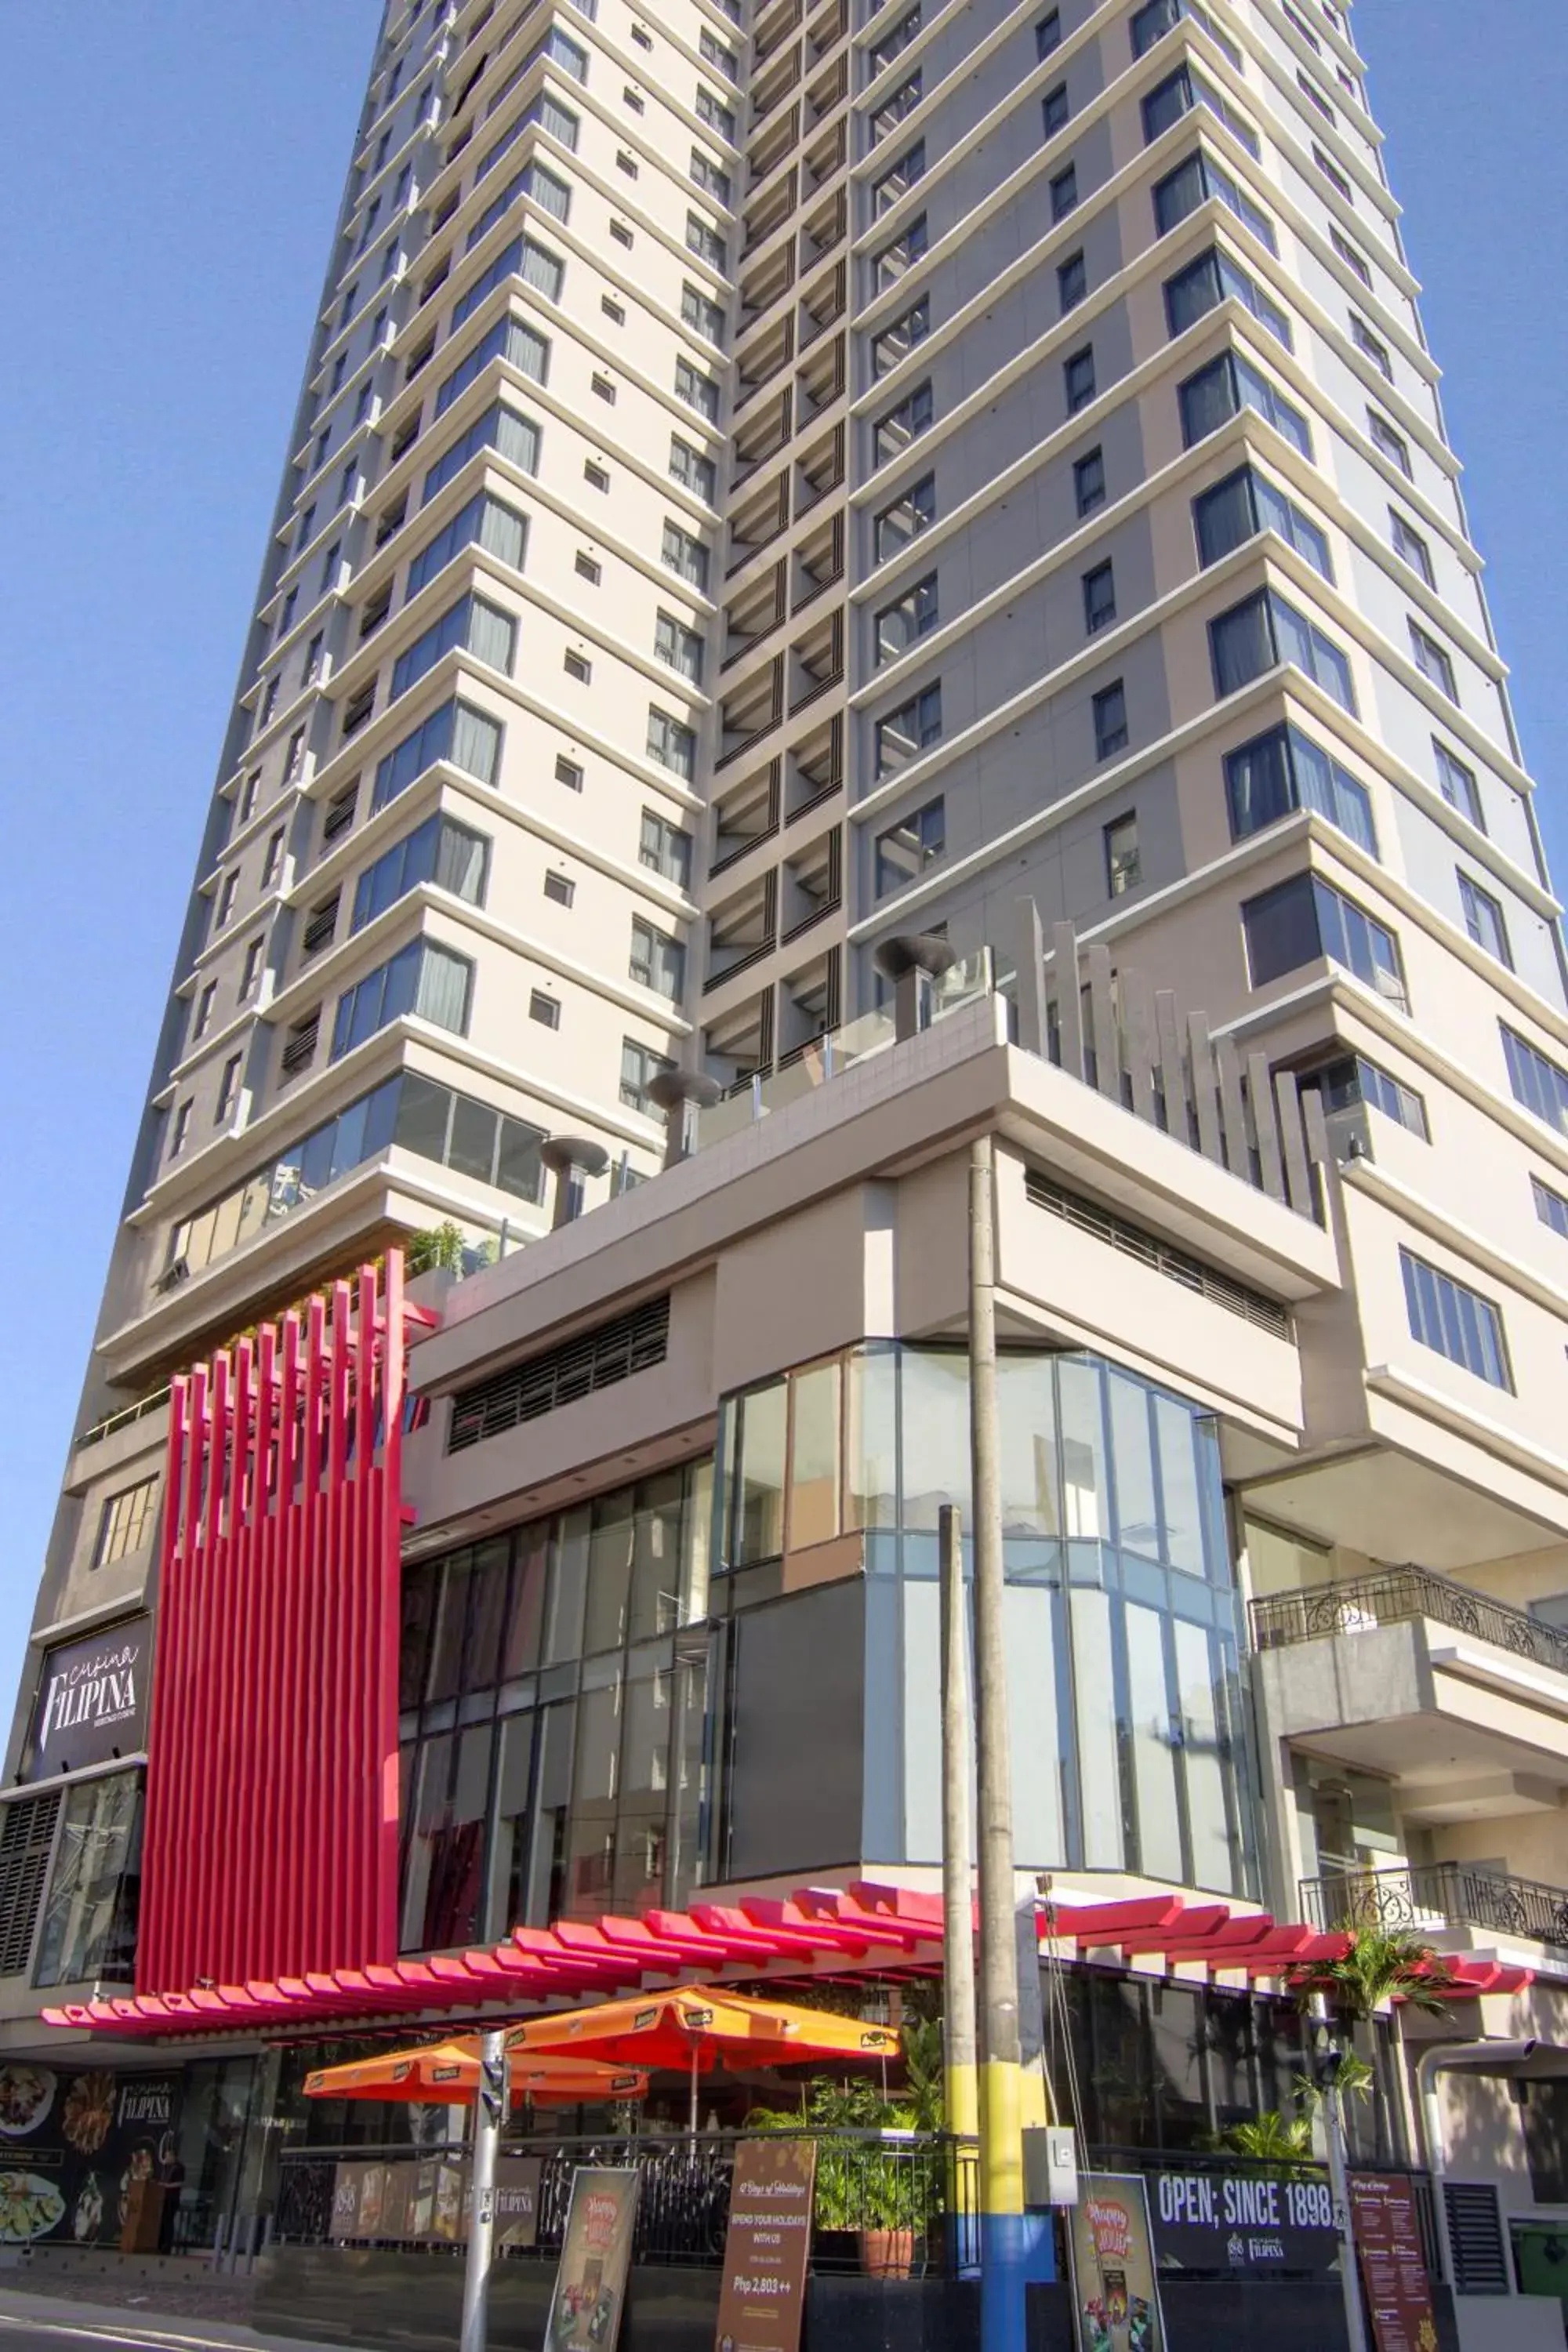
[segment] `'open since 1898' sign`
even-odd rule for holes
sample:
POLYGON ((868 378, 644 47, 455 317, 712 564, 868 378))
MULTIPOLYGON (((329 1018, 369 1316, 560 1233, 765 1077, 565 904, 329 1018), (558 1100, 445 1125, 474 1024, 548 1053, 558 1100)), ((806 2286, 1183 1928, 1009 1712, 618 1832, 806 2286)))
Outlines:
POLYGON ((1160 2271, 1248 2276, 1321 2273, 1332 2266, 1340 2246, 1327 2180, 1302 2175, 1205 2169, 1199 2172, 1162 2171, 1149 2180, 1155 2252, 1160 2271))

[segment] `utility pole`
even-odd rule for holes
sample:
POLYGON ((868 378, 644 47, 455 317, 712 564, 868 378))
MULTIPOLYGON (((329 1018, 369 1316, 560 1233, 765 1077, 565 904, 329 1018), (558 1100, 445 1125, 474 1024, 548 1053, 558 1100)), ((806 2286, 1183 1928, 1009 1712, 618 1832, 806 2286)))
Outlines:
MULTIPOLYGON (((969 1794, 972 1751, 969 1713, 965 1601, 960 1513, 950 1504, 940 1510, 941 1640, 944 1955, 944 2101, 947 2130, 956 2143, 974 2143, 978 2136, 974 1958, 969 1794)), ((960 2268, 973 2263, 974 2250, 969 2240, 970 2215, 964 2197, 954 2194, 950 2202, 950 2232, 960 2268)), ((959 2188, 968 2150, 953 2147, 954 2189, 959 2188)))
POLYGON ((1340 2053, 1325 1995, 1318 1993, 1312 1996, 1312 2019, 1328 2041, 1322 2081, 1322 2099, 1330 2184, 1341 2248, 1341 2281, 1349 2352, 1367 2352, 1367 2338, 1362 2301, 1349 2183, 1342 2104, 1338 2078, 1340 2053))
POLYGON ((496 2165, 502 2122, 506 2111, 508 2066, 503 2028, 487 2030, 481 2037, 479 2082, 476 2091, 470 2177, 470 2204, 460 2332, 460 2352, 486 2352, 489 2291, 493 2246, 496 2165))
POLYGON ((1030 2237, 1023 2200, 1019 2024, 1012 1801, 1004 1613, 1005 1596, 994 1297, 994 1167, 992 1138, 987 1132, 973 1143, 969 1173, 970 1276, 969 1325, 975 1679, 976 1683, 980 1975, 983 2011, 980 2120, 981 2331, 983 2352, 1025 2352, 1025 2279, 1030 2237))

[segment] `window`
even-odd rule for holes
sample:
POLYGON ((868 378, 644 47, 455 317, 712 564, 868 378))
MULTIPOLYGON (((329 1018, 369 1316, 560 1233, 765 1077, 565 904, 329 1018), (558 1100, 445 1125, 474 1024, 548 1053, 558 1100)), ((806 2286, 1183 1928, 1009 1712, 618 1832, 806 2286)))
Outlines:
POLYGON ((713 461, 683 441, 677 436, 671 436, 669 470, 670 476, 710 506, 714 505, 716 488, 716 468, 713 461))
POLYGON ((526 546, 527 520, 524 514, 481 492, 467 502, 452 520, 415 554, 409 564, 405 601, 410 601, 468 545, 475 542, 513 571, 522 569, 526 546))
POLYGON ((691 151, 689 176, 695 184, 726 207, 731 205, 731 186, 730 175, 702 149, 693 146, 691 151))
POLYGON ((624 149, 618 149, 616 159, 617 166, 626 174, 635 179, 639 175, 639 167, 636 160, 630 152, 624 149))
POLYGON ((1338 121, 1333 107, 1310 76, 1302 69, 1297 68, 1296 79, 1298 86, 1311 106, 1331 125, 1338 121))
POLYGON ((1471 940, 1510 970, 1512 964, 1503 909, 1499 899, 1461 869, 1456 869, 1464 925, 1471 940))
POLYGON ((687 626, 674 615, 661 610, 657 614, 655 649, 656 656, 695 684, 700 684, 703 665, 704 639, 700 633, 687 626))
POLYGON ((1394 371, 1388 349, 1373 332, 1358 314, 1351 312, 1350 322, 1352 340, 1359 351, 1373 362, 1390 383, 1394 381, 1394 371))
POLYGON ((719 272, 723 273, 728 268, 728 253, 725 239, 713 226, 693 211, 688 211, 686 226, 686 242, 688 248, 719 272))
POLYGON ((1411 618, 1408 625, 1413 658, 1420 673, 1450 701, 1457 704, 1458 700, 1454 667, 1449 654, 1411 618))
POLYGON ((102 1505, 91 1566, 96 1570, 140 1550, 152 1539, 160 1481, 156 1475, 142 1480, 108 1496, 102 1505))
POLYGON ((459 1035, 467 1032, 473 968, 469 961, 427 940, 416 940, 343 992, 337 1002, 330 1059, 335 1062, 394 1021, 411 1014, 459 1035))
POLYGON ((217 894, 213 928, 215 932, 223 930, 232 917, 239 879, 238 869, 233 869, 223 877, 217 894))
POLYGON ((1055 85, 1042 99, 1042 115, 1044 137, 1048 140, 1057 135, 1068 123, 1070 114, 1070 106, 1066 81, 1055 85))
POLYGON ((639 863, 673 883, 684 892, 689 889, 692 844, 689 835, 654 810, 645 808, 642 813, 639 845, 639 863))
POLYGON ((1179 394, 1184 444, 1188 448, 1218 429, 1245 405, 1260 415, 1310 461, 1312 454, 1308 420, 1278 393, 1265 376, 1237 352, 1227 352, 1180 385, 1179 394))
POLYGON ((1568 1200, 1543 1183, 1539 1178, 1531 1175, 1532 1192, 1538 1217, 1562 1237, 1568 1238, 1568 1200))
POLYGON ((681 314, 683 321, 691 327, 708 341, 722 347, 725 339, 726 319, 722 306, 710 299, 700 288, 687 281, 682 286, 681 314))
POLYGON ((873 530, 875 560, 879 562, 892 556, 931 525, 937 516, 934 474, 927 474, 875 516, 873 530))
POLYGON ((1313 142, 1311 151, 1314 162, 1325 179, 1347 205, 1353 205, 1354 199, 1352 184, 1347 175, 1325 152, 1318 142, 1313 142))
POLYGON ((1439 788, 1445 800, 1484 833, 1486 828, 1477 778, 1473 771, 1458 758, 1443 742, 1434 737, 1433 743, 1439 788))
POLYGON ((1327 538, 1315 523, 1265 477, 1247 465, 1220 482, 1194 501, 1194 520, 1201 563, 1205 568, 1219 561, 1262 530, 1273 530, 1331 583, 1333 573, 1327 538))
POLYGON ((543 877, 543 894, 552 901, 569 909, 574 901, 575 884, 573 878, 555 869, 547 869, 543 877))
POLYGON ((554 767, 555 780, 570 789, 581 793, 584 788, 584 772, 581 765, 562 755, 558 755, 554 767))
POLYGON ((194 1108, 194 1100, 188 1097, 177 1108, 172 1127, 168 1152, 170 1160, 179 1157, 187 1143, 194 1108))
POLYGON ((349 502, 355 489, 357 479, 357 462, 351 459, 343 468, 341 476, 335 503, 337 508, 341 508, 349 502))
POLYGON ((451 605, 398 657, 392 674, 391 697, 394 700, 412 688, 452 649, 467 650, 478 660, 510 677, 512 668, 516 644, 516 625, 506 612, 472 593, 451 605))
POLYGON ((1080 249, 1058 266, 1058 295, 1060 310, 1065 313, 1079 305, 1087 296, 1087 274, 1084 254, 1080 249))
POLYGON ((338 571, 342 554, 342 541, 334 541, 327 551, 323 559, 321 585, 321 593, 324 595, 331 592, 336 586, 338 571))
POLYGON ((1403 438, 1376 411, 1368 409, 1369 436, 1373 446, 1383 457, 1396 467, 1408 478, 1414 479, 1413 467, 1408 446, 1403 438))
POLYGON ((929 866, 943 856, 945 849, 944 800, 939 796, 877 836, 875 847, 875 893, 879 898, 918 879, 929 866))
POLYGON ((1093 695, 1092 705, 1096 758, 1101 761, 1127 747, 1129 737, 1124 685, 1119 680, 1093 695))
POLYGON ((919 639, 938 625, 937 574, 933 572, 913 584, 898 599, 875 613, 874 637, 877 667, 900 658, 919 639))
POLYGON ((247 943, 237 991, 237 1003, 244 1003, 251 1000, 259 987, 265 948, 265 935, 258 934, 247 943))
POLYGON ((872 270, 875 292, 880 293, 898 282, 927 250, 928 241, 927 215, 921 213, 910 221, 901 234, 873 257, 872 270))
POLYGON ((689 782, 694 778, 696 761, 696 737, 693 730, 655 706, 649 706, 647 745, 647 756, 689 782))
POLYGON ((1200 26, 1238 72, 1244 70, 1243 54, 1198 0, 1150 0, 1134 12, 1130 26, 1132 53, 1135 60, 1143 55, 1185 16, 1200 26))
POLYGON ((669 519, 664 522, 661 545, 661 559, 665 565, 700 591, 705 592, 708 584, 709 555, 702 543, 669 519))
POLYGON ((1225 769, 1232 838, 1242 839, 1303 808, 1314 810, 1374 857, 1378 856, 1371 798, 1366 787, 1294 726, 1285 723, 1244 744, 1226 756, 1225 769))
POLYGON ((216 994, 216 982, 210 981, 204 985, 196 1003, 191 1033, 193 1041, 199 1040, 206 1032, 210 1024, 216 994))
POLYGON ((601 372, 595 372, 591 378, 591 387, 595 394, 609 404, 614 404, 616 399, 616 388, 612 379, 601 372))
POLYGON ((872 213, 875 217, 892 208, 925 173, 925 150, 923 141, 918 141, 872 184, 872 213))
POLYGON ((1498 1388, 1513 1392, 1502 1318, 1495 1304, 1402 1246, 1400 1257, 1411 1335, 1415 1339, 1498 1388))
POLYGON ((231 1117, 237 1106, 239 1095, 242 1055, 236 1054, 225 1063, 220 1081, 215 1114, 215 1124, 221 1125, 231 1117))
POLYGON ((438 418, 475 381, 496 358, 542 385, 547 381, 550 345, 547 339, 518 319, 508 316, 498 320, 437 389, 434 413, 438 418))
POLYGON ((425 474, 420 504, 426 505, 481 451, 493 449, 498 456, 530 475, 537 474, 541 444, 539 425, 498 401, 437 459, 425 474))
POLYGON ((577 682, 585 684, 591 682, 592 666, 591 661, 580 652, 574 649, 568 649, 563 656, 563 665, 566 675, 577 682))
POLYGON ((353 694, 347 698, 342 707, 342 740, 346 742, 367 723, 374 712, 376 690, 376 679, 374 675, 353 694))
POLYGON ((875 423, 873 429, 873 462, 879 466, 907 448, 912 440, 931 425, 933 415, 932 388, 929 380, 917 386, 907 396, 875 423))
POLYGON ((1060 9, 1054 7, 1036 24, 1037 59, 1041 62, 1059 47, 1062 37, 1060 9))
POLYGON ((473 905, 483 905, 487 879, 489 844, 485 837, 437 813, 384 852, 357 877, 350 929, 351 937, 373 922, 415 888, 429 884, 473 905))
POLYGON ((921 102, 923 77, 919 68, 872 110, 868 118, 869 144, 874 147, 891 132, 904 117, 912 112, 921 102))
POLYGON ((921 26, 921 8, 917 5, 905 12, 868 52, 868 79, 873 79, 916 37, 921 26))
POLYGON ((1201 148, 1154 186, 1152 198, 1157 231, 1161 237, 1171 233, 1207 200, 1218 198, 1271 253, 1278 253, 1277 233, 1269 217, 1257 205, 1237 182, 1201 148))
POLYGON ((642 918, 635 918, 631 925, 630 979, 676 1003, 681 998, 684 987, 685 949, 681 942, 658 931, 642 918))
POLYGON ((1224 698, 1282 661, 1294 664, 1353 717, 1356 708, 1351 668, 1345 655, 1309 619, 1276 592, 1261 590, 1210 624, 1211 656, 1216 697, 1224 698))
POLYGON ((1368 289, 1372 289, 1373 283, 1372 269, 1363 255, 1334 224, 1330 224, 1330 237, 1333 251, 1368 289))
POLYGON ((1568 1133, 1568 1073, 1504 1024, 1500 1025, 1511 1088, 1516 1099, 1559 1132, 1568 1133))
POLYGON ((308 959, 331 944, 335 935, 340 907, 341 891, 333 891, 329 897, 311 907, 308 911, 301 936, 302 956, 308 959))
POLYGON ((1070 163, 1066 168, 1052 178, 1049 184, 1052 222, 1059 224, 1079 204, 1076 164, 1070 163))
POLYGON ((650 1100, 647 1090, 653 1079, 677 1066, 671 1058, 631 1039, 624 1039, 619 1092, 620 1099, 625 1106, 645 1116, 657 1117, 661 1116, 650 1100))
POLYGON ((1108 891, 1112 899, 1126 895, 1139 886, 1142 878, 1137 815, 1130 813, 1106 824, 1103 835, 1108 891))
POLYGON ((488 784, 493 784, 499 765, 503 730, 495 721, 460 700, 450 700, 434 711, 378 763, 371 803, 374 814, 388 804, 431 766, 443 760, 488 784))
POLYGON ((1321 1092, 1325 1112, 1340 1111, 1360 1103, 1370 1105, 1426 1142, 1431 1139, 1423 1098, 1383 1068, 1358 1054, 1335 1062, 1308 1075, 1303 1083, 1315 1084, 1321 1092))
POLYGON ((1105 502, 1107 493, 1104 461, 1101 448, 1098 446, 1074 463, 1073 471, 1075 499, 1078 515, 1082 519, 1093 512, 1105 502))
POLYGON ((352 827, 357 811, 358 778, 331 797, 323 813, 321 830, 321 844, 323 854, 330 844, 352 827))
POLYGON ((560 1029, 561 1005, 559 1001, 543 991, 535 988, 530 992, 529 1017, 535 1022, 552 1030, 560 1029))
POLYGON ((1339 964, 1404 1012, 1409 1009, 1397 941, 1387 929, 1320 877, 1302 873, 1243 904, 1241 913, 1253 987, 1258 986, 1322 958, 1339 964))
POLYGON ((598 585, 602 578, 602 568, 599 562, 580 549, 574 557, 574 570, 576 574, 590 584, 598 585))
POLYGON ((735 53, 724 44, 707 27, 703 26, 700 33, 700 53, 704 61, 712 66, 732 82, 739 79, 738 61, 735 53))
POLYGON ((914 696, 874 724, 875 774, 878 781, 895 773, 940 740, 942 730, 940 682, 914 696))
POLYGON ((1082 593, 1086 630, 1091 635, 1112 624, 1116 617, 1116 601, 1112 563, 1106 562, 1097 566, 1082 577, 1082 593))
POLYGON ((1096 372, 1093 346, 1086 346, 1068 357, 1064 363, 1064 386, 1068 414, 1075 414, 1091 403, 1096 395, 1096 372))
POLYGON ((721 136, 733 144, 735 133, 735 117, 731 108, 713 93, 700 86, 696 94, 696 113, 704 123, 719 131, 721 136))
POLYGON ((293 783, 302 774, 304 761, 305 730, 300 728, 294 730, 289 740, 284 762, 283 783, 293 783))
POLYGON ((584 461, 584 477, 586 483, 597 492, 607 493, 610 487, 610 478, 606 469, 593 461, 584 461))
POLYGON ((1292 330, 1285 313, 1244 270, 1215 247, 1167 281, 1163 289, 1169 331, 1174 339, 1228 298, 1237 299, 1289 351, 1292 347, 1292 330))
POLYGON ((720 389, 716 382, 705 375, 689 360, 680 358, 677 360, 674 389, 677 395, 697 410, 710 423, 716 421, 719 413, 720 389))
POLYGON ((1435 589, 1436 582, 1430 553, 1426 543, 1411 527, 1398 510, 1391 507, 1389 510, 1392 541, 1395 553, 1417 573, 1427 587, 1435 589))
POLYGON ((1251 125, 1194 67, 1184 65, 1149 93, 1142 101, 1142 117, 1146 145, 1153 142, 1196 106, 1203 105, 1226 126, 1255 161, 1261 158, 1261 144, 1251 125))
POLYGON ((324 642, 324 633, 317 632, 310 639, 307 648, 304 667, 304 683, 313 683, 320 674, 322 663, 324 642))

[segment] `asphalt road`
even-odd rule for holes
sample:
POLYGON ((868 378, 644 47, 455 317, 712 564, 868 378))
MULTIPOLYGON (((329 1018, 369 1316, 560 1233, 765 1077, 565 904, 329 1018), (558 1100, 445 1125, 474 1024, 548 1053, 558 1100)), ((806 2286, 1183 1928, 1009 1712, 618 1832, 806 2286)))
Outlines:
POLYGON ((101 2347, 108 2352, 335 2352, 335 2347, 311 2347, 298 2341, 264 2336, 249 2328, 200 2319, 163 2319, 151 2313, 145 2320, 133 2313, 99 2309, 85 2304, 51 2306, 39 2300, 0 2292, 0 2352, 88 2352, 88 2347, 101 2347))

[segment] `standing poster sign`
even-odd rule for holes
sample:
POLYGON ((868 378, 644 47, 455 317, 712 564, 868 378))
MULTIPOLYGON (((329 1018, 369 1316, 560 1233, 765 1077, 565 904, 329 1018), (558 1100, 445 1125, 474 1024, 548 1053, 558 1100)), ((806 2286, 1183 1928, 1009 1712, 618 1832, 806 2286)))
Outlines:
POLYGON ((1412 2183, 1406 2177, 1352 2172, 1349 2181, 1353 2230, 1363 2288, 1378 2352, 1437 2352, 1438 2339, 1412 2183))
POLYGON ((1153 2255, 1146 2187, 1142 2176, 1086 2173, 1080 2177, 1080 2199, 1071 2216, 1073 2303, 1079 2352, 1168 2352, 1153 2255))
POLYGON ((742 2140, 737 2150, 731 2184, 723 2278, 716 2326, 716 2352, 799 2352, 810 2244, 816 2152, 816 2140, 779 2137, 742 2140))
POLYGON ((571 2200, 546 2332, 547 2352, 615 2352, 626 2294, 640 2176, 635 2168, 578 2168, 574 2175, 571 2200))

